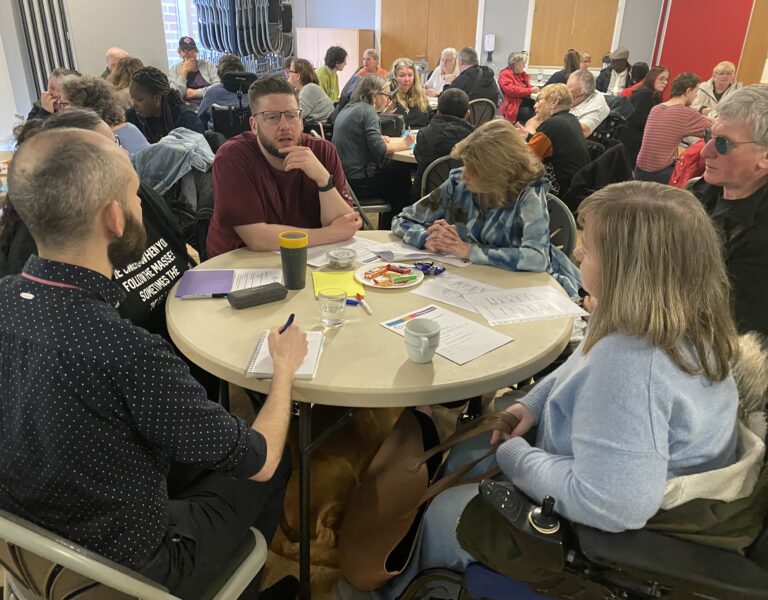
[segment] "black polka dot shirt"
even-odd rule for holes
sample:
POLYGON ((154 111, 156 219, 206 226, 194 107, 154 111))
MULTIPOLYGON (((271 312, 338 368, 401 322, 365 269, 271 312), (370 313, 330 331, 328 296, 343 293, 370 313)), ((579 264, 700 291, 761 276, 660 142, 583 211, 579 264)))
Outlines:
POLYGON ((247 478, 260 470, 266 455, 265 439, 242 421, 206 399, 205 391, 190 375, 187 367, 162 339, 120 318, 116 309, 123 293, 111 280, 93 271, 32 256, 21 274, 0 279, 0 508, 21 516, 124 565, 141 564, 160 544, 169 522, 166 476, 171 462, 189 463, 247 478))

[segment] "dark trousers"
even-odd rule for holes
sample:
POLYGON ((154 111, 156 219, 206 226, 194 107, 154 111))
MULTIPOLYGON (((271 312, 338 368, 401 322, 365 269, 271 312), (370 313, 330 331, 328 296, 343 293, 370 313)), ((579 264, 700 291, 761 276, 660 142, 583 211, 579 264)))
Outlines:
POLYGON ((286 486, 291 472, 290 453, 286 450, 272 479, 263 483, 245 479, 237 479, 219 472, 194 473, 188 468, 174 468, 169 476, 169 492, 172 498, 169 504, 170 520, 169 527, 159 548, 138 570, 147 577, 164 585, 174 594, 185 599, 198 599, 204 596, 212 581, 221 579, 224 572, 231 574, 239 566, 234 559, 238 549, 250 533, 251 525, 261 532, 269 543, 277 528, 282 514, 286 486))
POLYGON ((364 206, 363 200, 372 199, 382 199, 390 205, 392 211, 383 213, 379 216, 379 230, 390 230, 392 217, 397 215, 406 206, 411 204, 410 194, 411 190, 410 164, 394 161, 388 161, 385 166, 369 178, 349 180, 349 184, 358 198, 364 206))
POLYGON ((634 168, 633 176, 635 180, 656 182, 668 185, 676 163, 673 163, 665 168, 657 171, 651 172, 646 171, 637 166, 634 168))

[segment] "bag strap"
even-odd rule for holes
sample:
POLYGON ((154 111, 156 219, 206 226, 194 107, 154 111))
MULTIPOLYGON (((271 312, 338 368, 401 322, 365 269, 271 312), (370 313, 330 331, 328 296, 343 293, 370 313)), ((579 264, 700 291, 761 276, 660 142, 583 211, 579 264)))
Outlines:
POLYGON ((479 463, 495 453, 499 445, 498 443, 489 448, 489 450, 480 457, 464 465, 452 473, 439 479, 427 488, 419 503, 419 507, 422 503, 429 501, 443 491, 453 486, 463 484, 478 483, 485 479, 491 478, 502 471, 498 466, 494 467, 479 475, 468 479, 463 479, 464 476, 479 463))
POLYGON ((409 457, 406 461, 405 467, 408 472, 415 473, 431 458, 437 454, 441 454, 457 445, 488 431, 498 430, 510 435, 520 420, 513 415, 504 411, 497 411, 482 416, 475 420, 465 427, 458 429, 442 443, 431 448, 420 456, 409 457))

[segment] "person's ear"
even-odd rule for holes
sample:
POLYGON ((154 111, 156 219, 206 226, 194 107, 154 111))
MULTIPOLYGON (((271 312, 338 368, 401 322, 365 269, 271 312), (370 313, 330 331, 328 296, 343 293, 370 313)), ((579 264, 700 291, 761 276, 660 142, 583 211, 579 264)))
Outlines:
POLYGON ((768 152, 764 149, 763 149, 760 157, 757 164, 760 169, 763 169, 768 170, 768 152))
POLYGON ((110 233, 116 238, 120 238, 123 236, 125 228, 125 215, 123 209, 117 201, 111 201, 106 204, 102 210, 101 216, 103 225, 109 233, 110 233))
POLYGON ((249 124, 250 128, 253 133, 257 133, 256 125, 256 121, 255 117, 251 116, 250 118, 249 116, 249 124))
POLYGON ((465 119, 463 120, 468 120, 470 115, 470 110, 468 109, 465 113, 463 118, 465 119))

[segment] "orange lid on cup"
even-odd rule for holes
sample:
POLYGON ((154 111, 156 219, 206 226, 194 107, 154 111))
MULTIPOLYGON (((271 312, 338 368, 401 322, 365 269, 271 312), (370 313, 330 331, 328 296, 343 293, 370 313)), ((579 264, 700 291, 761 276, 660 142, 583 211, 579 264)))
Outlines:
POLYGON ((308 246, 308 237, 306 233, 301 231, 286 231, 279 234, 279 244, 281 248, 289 248, 287 249, 302 248, 308 246))

